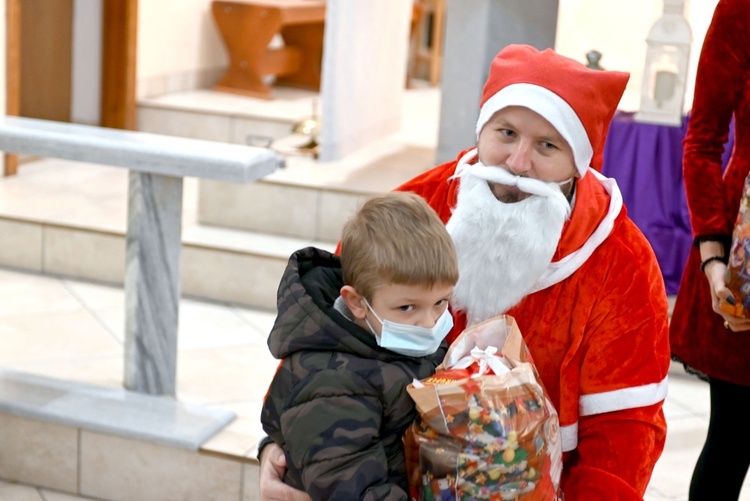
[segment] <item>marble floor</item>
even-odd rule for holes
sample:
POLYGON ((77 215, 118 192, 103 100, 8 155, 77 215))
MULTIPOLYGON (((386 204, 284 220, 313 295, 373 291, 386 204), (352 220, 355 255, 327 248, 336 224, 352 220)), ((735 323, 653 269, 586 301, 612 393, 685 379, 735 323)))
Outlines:
MULTIPOLYGON (((0 367, 110 387, 121 387, 123 369, 124 295, 120 287, 63 277, 49 276, 0 267, 0 367)), ((182 298, 180 306, 177 399, 185 402, 231 409, 239 418, 230 425, 247 437, 261 432, 258 417, 261 400, 277 364, 268 352, 265 341, 274 318, 273 312, 253 309, 239 305, 182 298)), ((645 497, 646 501, 686 500, 691 472, 705 437, 708 419, 709 397, 707 384, 685 374, 679 366, 673 366, 670 375, 670 389, 665 408, 669 427, 666 448, 657 465, 645 497)), ((39 189, 35 199, 27 193, 13 205, 9 201, 14 191, 2 192, 2 185, 42 182, 22 165, 16 178, 0 178, 0 216, 5 205, 14 206, 12 217, 21 218, 24 206, 31 212, 45 211, 80 215, 84 210, 93 213, 103 227, 118 227, 123 224, 124 208, 111 200, 112 190, 124 193, 125 176, 119 171, 87 177, 84 190, 79 190, 74 198, 67 189, 39 189)), ((0 481, 0 501, 70 501, 82 498, 42 489, 0 481)), ((186 185, 185 225, 194 214, 194 187, 186 185)), ((750 482, 746 482, 741 499, 750 501, 750 482)))

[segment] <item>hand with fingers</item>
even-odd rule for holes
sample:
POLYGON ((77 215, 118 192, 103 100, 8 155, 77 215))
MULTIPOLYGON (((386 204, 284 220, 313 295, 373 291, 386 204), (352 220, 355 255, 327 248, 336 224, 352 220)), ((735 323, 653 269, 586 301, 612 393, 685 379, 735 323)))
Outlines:
POLYGON ((260 501, 311 501, 311 498, 304 492, 293 488, 283 483, 282 479, 286 468, 286 459, 282 449, 276 444, 272 443, 265 446, 260 456, 260 468, 259 479, 260 501))
POLYGON ((737 302, 731 291, 727 286, 725 279, 727 270, 727 265, 720 259, 705 259, 701 267, 708 280, 711 291, 712 303, 712 309, 724 319, 724 327, 729 330, 736 332, 750 330, 750 320, 738 314, 737 302))

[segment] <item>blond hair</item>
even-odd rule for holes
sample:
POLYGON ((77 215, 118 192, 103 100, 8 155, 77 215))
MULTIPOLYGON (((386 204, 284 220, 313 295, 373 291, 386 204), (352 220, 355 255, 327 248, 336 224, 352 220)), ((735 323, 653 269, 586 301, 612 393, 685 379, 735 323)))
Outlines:
POLYGON ((391 192, 384 194, 372 196, 364 202, 354 216, 347 221, 343 228, 340 253, 345 284, 353 287, 361 295, 370 300, 377 286, 392 284, 436 286, 446 284, 455 284, 458 279, 458 269, 456 253, 452 240, 440 218, 422 197, 412 193, 400 192, 391 192))

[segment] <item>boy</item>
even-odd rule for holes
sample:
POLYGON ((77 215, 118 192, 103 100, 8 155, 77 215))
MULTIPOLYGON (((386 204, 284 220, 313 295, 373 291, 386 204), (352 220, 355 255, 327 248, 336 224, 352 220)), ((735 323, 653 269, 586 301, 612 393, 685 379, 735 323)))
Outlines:
POLYGON ((306 492, 314 501, 369 499, 408 500, 402 436, 416 416, 415 406, 404 388, 414 380, 431 376, 447 351, 444 339, 453 324, 448 307, 458 275, 457 260, 452 240, 440 219, 420 196, 396 192, 370 197, 343 228, 340 257, 312 246, 293 253, 278 289, 278 316, 267 341, 272 354, 282 362, 272 382, 263 407, 261 421, 268 436, 284 450, 288 468, 284 482, 306 492))

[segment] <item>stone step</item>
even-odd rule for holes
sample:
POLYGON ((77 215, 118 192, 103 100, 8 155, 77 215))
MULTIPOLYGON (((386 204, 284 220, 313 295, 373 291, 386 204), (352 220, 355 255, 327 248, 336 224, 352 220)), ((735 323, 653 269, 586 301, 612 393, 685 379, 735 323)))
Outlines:
POLYGON ((233 412, 219 408, 186 404, 166 396, 158 396, 58 379, 0 368, 0 412, 90 430, 96 432, 196 451, 237 416, 233 412))
MULTIPOLYGON (((192 225, 183 230, 181 274, 181 288, 183 296, 216 301, 235 303, 257 308, 276 309, 276 289, 289 256, 297 249, 311 245, 333 251, 336 243, 309 240, 199 225, 192 225)), ((36 219, 0 216, 0 266, 119 285, 123 285, 125 269, 125 231, 95 229, 71 223, 51 222, 36 219)))
POLYGON ((237 184, 203 179, 199 181, 196 221, 200 224, 320 241, 337 242, 344 223, 364 198, 374 193, 388 191, 428 168, 435 151, 421 146, 405 144, 393 139, 386 139, 369 145, 342 161, 322 163, 306 157, 287 157, 287 167, 271 174, 255 183, 237 184))
POLYGON ((256 447, 247 441, 247 436, 237 436, 228 431, 220 431, 215 439, 232 440, 247 447, 244 454, 216 448, 210 442, 197 450, 99 431, 81 424, 66 423, 62 424, 42 419, 18 415, 0 410, 0 442, 4 451, 0 458, 0 480, 56 491, 55 497, 66 494, 105 501, 117 501, 128 499, 143 501, 194 500, 258 501, 259 497, 258 478, 259 470, 256 447))
POLYGON ((160 501, 166 499, 215 499, 245 501, 258 500, 256 445, 260 434, 248 432, 249 427, 234 422, 234 412, 219 408, 183 403, 168 397, 159 397, 7 370, 0 370, 0 443, 4 452, 0 457, 0 479, 102 500, 137 499, 141 501, 160 501))
MULTIPOLYGON (((333 251, 343 225, 360 200, 377 189, 365 190, 364 186, 379 186, 376 180, 367 178, 368 172, 381 181, 386 178, 366 169, 345 171, 341 166, 333 166, 322 175, 311 176, 304 170, 318 167, 290 164, 282 176, 246 185, 217 182, 204 183, 194 178, 185 179, 182 237, 181 289, 184 296, 270 309, 276 308, 276 288, 291 252, 310 245, 333 251), (292 182, 305 176, 314 178, 319 184, 292 182), (346 180, 358 179, 360 186, 346 187, 346 180)), ((125 271, 125 238, 127 215, 127 172, 121 169, 58 159, 42 159, 23 164, 20 175, 0 180, 0 266, 122 285, 125 271)), ((369 169, 379 169, 376 162, 369 169)))
MULTIPOLYGON (((199 183, 197 222, 201 224, 300 238, 336 242, 344 222, 365 195, 390 190, 417 174, 431 167, 434 163, 439 104, 439 93, 434 87, 406 91, 404 102, 404 117, 401 132, 369 144, 343 159, 333 162, 320 162, 309 156, 287 156, 287 166, 255 183, 240 185, 201 179, 199 183)), ((265 140, 283 144, 302 144, 305 140, 291 134, 293 124, 311 115, 317 93, 298 89, 277 87, 272 100, 257 99, 211 91, 195 91, 142 100, 138 108, 138 127, 140 131, 243 144, 265 140)))
MULTIPOLYGON (((185 178, 182 237, 181 289, 185 296, 275 310, 277 285, 290 253, 309 244, 333 251, 344 223, 365 196, 390 190, 433 165, 439 108, 439 93, 434 87, 408 91, 404 101, 403 132, 378 140, 337 162, 319 162, 307 156, 289 156, 285 167, 250 185, 185 178)), ((18 175, 1 179, 0 189, 0 266, 122 285, 124 275, 127 208, 127 172, 121 169, 63 160, 43 159, 22 164, 18 175)), ((139 131, 237 143, 247 142, 247 136, 286 137, 294 121, 310 115, 316 92, 279 88, 273 101, 207 91, 195 91, 146 100, 139 103, 139 131)))

